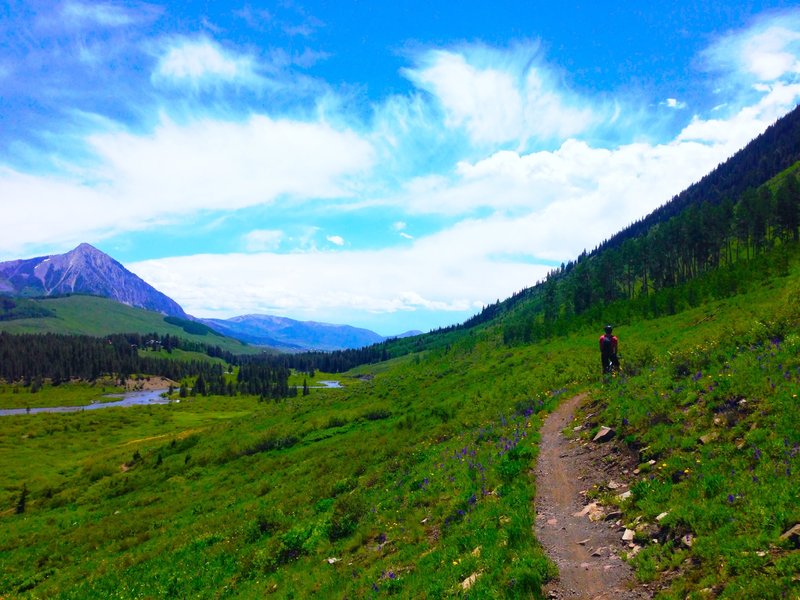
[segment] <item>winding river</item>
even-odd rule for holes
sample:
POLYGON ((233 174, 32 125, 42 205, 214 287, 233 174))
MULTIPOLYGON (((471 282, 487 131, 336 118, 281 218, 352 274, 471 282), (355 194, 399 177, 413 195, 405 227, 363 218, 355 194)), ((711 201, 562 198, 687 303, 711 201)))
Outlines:
MULTIPOLYGON (((105 398, 119 398, 119 400, 104 402, 96 402, 88 405, 74 406, 0 409, 0 417, 5 416, 41 413, 63 413, 114 407, 124 407, 160 404, 168 404, 170 400, 162 396, 166 389, 159 390, 137 391, 118 394, 108 394, 105 398)), ((319 381, 319 385, 313 388, 320 389, 332 389, 344 387, 337 381, 319 381)))
POLYGON ((0 416, 7 416, 24 414, 77 412, 85 410, 91 410, 103 408, 161 404, 168 404, 170 400, 160 395, 168 390, 162 390, 137 391, 120 394, 110 394, 105 397, 110 398, 118 398, 120 399, 106 402, 95 402, 89 405, 75 406, 49 407, 6 409, 0 409, 0 416))

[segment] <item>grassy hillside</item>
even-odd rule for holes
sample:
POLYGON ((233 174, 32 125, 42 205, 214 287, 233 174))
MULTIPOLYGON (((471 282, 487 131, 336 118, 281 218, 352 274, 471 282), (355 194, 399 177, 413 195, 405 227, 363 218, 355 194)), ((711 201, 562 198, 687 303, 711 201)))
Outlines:
MULTIPOLYGON (((221 335, 201 325, 188 331, 182 326, 165 321, 164 315, 129 306, 104 298, 94 296, 72 295, 67 297, 36 299, 24 299, 28 310, 39 309, 40 314, 49 315, 30 318, 17 318, 10 320, 0 320, 0 331, 6 331, 10 333, 47 333, 80 334, 95 336, 102 336, 114 333, 153 333, 166 334, 205 344, 216 346, 236 354, 261 353, 264 349, 245 345, 238 341, 221 335)), ((176 323, 180 320, 170 319, 176 323)))
POLYGON ((623 515, 645 548, 634 560, 642 580, 668 580, 664 597, 775 597, 798 588, 799 552, 779 536, 800 519, 799 415, 796 395, 800 386, 800 261, 793 247, 786 276, 765 279, 752 291, 655 319, 634 318, 618 326, 625 372, 609 384, 600 382, 596 340, 602 324, 542 343, 506 345, 501 322, 453 337, 446 346, 360 369, 343 379, 345 389, 320 390, 280 403, 261 403, 249 397, 196 399, 162 407, 114 409, 87 414, 16 416, 0 420, 0 527, 0 596, 78 598, 187 597, 371 597, 375 595, 438 598, 463 595, 462 582, 473 577, 470 597, 538 597, 540 584, 555 573, 532 536, 534 482, 530 475, 541 417, 564 396, 588 389, 592 398, 593 423, 616 426, 622 440, 641 455, 641 471, 623 515), (655 515, 669 513, 657 526, 655 515))

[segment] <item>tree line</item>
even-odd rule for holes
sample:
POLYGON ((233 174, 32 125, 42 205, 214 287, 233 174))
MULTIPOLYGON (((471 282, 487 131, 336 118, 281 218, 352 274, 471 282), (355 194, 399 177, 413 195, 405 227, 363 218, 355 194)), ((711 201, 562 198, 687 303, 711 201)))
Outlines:
POLYGON ((123 380, 134 374, 160 376, 182 383, 183 396, 189 392, 203 395, 248 393, 267 398, 281 398, 298 393, 288 385, 289 368, 271 363, 267 357, 233 355, 214 346, 199 344, 169 335, 114 334, 101 338, 83 335, 47 334, 11 334, 0 331, 0 378, 11 383, 20 382, 24 385, 36 387, 45 379, 56 385, 72 379, 91 381, 108 376, 123 380), (169 353, 176 348, 204 352, 209 356, 221 358, 231 366, 239 365, 239 371, 236 378, 225 374, 230 371, 222 362, 202 359, 180 360, 163 356, 158 350, 165 350, 169 353))

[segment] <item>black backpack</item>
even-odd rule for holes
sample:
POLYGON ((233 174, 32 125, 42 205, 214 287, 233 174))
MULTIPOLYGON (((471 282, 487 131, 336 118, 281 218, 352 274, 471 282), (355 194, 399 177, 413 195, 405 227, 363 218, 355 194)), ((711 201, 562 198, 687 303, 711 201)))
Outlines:
POLYGON ((602 342, 602 355, 609 357, 614 354, 613 339, 610 335, 604 335, 602 342))

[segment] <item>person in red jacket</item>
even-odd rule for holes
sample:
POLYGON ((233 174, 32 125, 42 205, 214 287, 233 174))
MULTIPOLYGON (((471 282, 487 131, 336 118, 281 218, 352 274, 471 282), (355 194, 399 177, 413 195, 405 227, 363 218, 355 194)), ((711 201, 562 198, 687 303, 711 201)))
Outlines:
POLYGON ((618 350, 618 338, 612 334, 612 326, 608 324, 605 328, 605 333, 599 338, 599 345, 601 354, 602 370, 603 374, 607 375, 619 369, 618 350))

